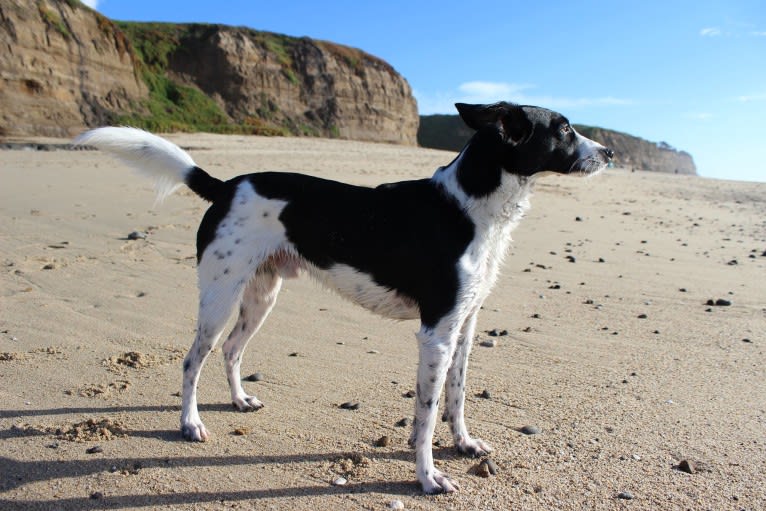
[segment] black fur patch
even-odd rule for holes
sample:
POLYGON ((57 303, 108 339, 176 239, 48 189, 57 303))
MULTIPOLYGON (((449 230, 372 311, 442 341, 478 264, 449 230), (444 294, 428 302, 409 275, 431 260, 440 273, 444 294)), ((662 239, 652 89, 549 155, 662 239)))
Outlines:
POLYGON ((392 289, 417 302, 424 325, 432 327, 455 306, 458 289, 457 262, 474 236, 474 226, 455 202, 430 180, 409 181, 382 185, 376 188, 361 187, 299 174, 281 173, 260 173, 247 176, 260 196, 288 201, 279 218, 286 229, 287 237, 303 257, 319 268, 327 269, 336 264, 348 265, 370 275, 378 285, 392 289))

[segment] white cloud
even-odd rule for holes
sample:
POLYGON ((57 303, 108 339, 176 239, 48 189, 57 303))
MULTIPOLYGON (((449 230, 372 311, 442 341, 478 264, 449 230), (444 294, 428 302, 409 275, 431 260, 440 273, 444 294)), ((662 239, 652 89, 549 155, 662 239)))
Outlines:
POLYGON ((755 31, 751 32, 751 35, 757 37, 766 37, 766 31, 755 31))
POLYGON ((93 9, 97 9, 99 4, 100 0, 81 0, 83 4, 93 9))
POLYGON ((573 98, 534 94, 536 87, 530 84, 522 84, 499 82, 471 81, 459 85, 455 91, 449 92, 442 91, 431 93, 416 90, 412 91, 418 102, 420 114, 449 113, 454 113, 454 103, 458 102, 473 103, 493 103, 499 101, 509 101, 521 104, 537 105, 553 109, 573 109, 602 106, 615 106, 632 104, 630 100, 623 99, 610 96, 590 98, 573 98))
POLYGON ((720 36, 722 33, 719 27, 707 27, 700 30, 699 34, 704 37, 713 37, 720 36))
POLYGON ((761 93, 759 94, 755 94, 738 96, 736 99, 741 102, 746 103, 760 101, 766 101, 766 93, 761 93))

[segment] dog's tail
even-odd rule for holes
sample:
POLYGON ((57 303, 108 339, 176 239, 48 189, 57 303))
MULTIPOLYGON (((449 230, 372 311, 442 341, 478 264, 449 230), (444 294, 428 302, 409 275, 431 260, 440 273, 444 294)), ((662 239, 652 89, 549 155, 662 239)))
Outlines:
POLYGON ((205 200, 214 202, 224 188, 224 182, 211 176, 197 165, 189 154, 172 142, 142 130, 128 127, 104 127, 88 131, 80 135, 73 141, 73 145, 89 145, 109 153, 127 165, 154 180, 158 201, 162 200, 184 184, 205 200))

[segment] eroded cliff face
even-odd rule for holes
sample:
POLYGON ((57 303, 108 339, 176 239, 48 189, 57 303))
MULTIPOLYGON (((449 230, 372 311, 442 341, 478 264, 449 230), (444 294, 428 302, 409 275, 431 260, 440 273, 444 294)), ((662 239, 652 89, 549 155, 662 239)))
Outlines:
POLYGON ((299 134, 407 144, 415 144, 418 124, 417 106, 408 83, 385 62, 359 50, 330 43, 228 26, 115 23, 74 0, 2 0, 0 14, 0 135, 25 135, 70 136, 87 127, 119 122, 158 131, 211 131, 268 134, 299 134))
POLYGON ((136 75, 130 49, 121 32, 107 19, 75 2, 20 0, 3 0, 0 7, 0 135, 36 135, 69 137, 85 127, 105 124, 112 120, 113 112, 126 110, 146 97, 147 88, 136 75))
POLYGON ((291 133, 320 135, 360 140, 415 144, 418 124, 417 106, 408 83, 385 62, 359 50, 307 38, 293 38, 241 28, 192 24, 181 37, 178 48, 168 55, 168 71, 179 80, 193 84, 216 100, 234 122, 247 124, 260 122, 288 128, 291 133))
POLYGON ((677 150, 663 142, 657 143, 616 131, 600 128, 579 126, 576 128, 586 136, 601 143, 615 151, 614 163, 618 166, 635 170, 646 170, 670 173, 696 175, 696 167, 690 154, 686 152, 677 150))

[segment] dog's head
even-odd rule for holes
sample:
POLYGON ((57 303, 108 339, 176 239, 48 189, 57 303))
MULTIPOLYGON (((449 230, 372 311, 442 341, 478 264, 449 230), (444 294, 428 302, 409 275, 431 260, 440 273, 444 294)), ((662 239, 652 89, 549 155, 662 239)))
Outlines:
POLYGON ((539 107, 519 105, 503 102, 486 105, 456 104, 461 117, 468 126, 477 131, 467 150, 473 149, 473 156, 491 165, 499 165, 504 171, 523 176, 532 176, 539 173, 550 172, 565 174, 594 174, 607 166, 613 155, 611 150, 577 133, 566 118, 559 113, 539 107))

